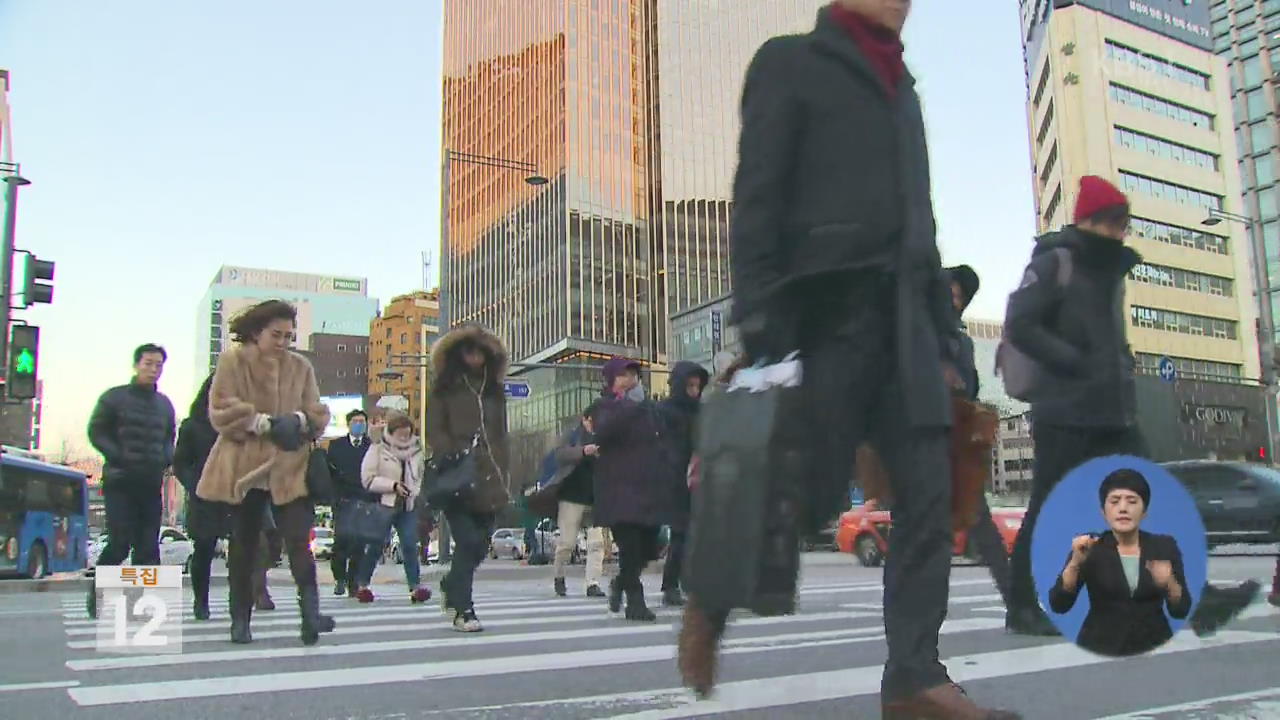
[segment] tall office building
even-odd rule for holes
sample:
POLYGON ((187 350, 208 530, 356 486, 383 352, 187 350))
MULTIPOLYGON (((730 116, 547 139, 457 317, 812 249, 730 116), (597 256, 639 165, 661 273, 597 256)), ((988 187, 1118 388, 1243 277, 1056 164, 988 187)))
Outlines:
POLYGON ((1210 6, 1214 50, 1228 62, 1234 109, 1237 144, 1240 151, 1239 171, 1244 193, 1244 213, 1258 220, 1261 225, 1265 249, 1266 274, 1269 300, 1264 306, 1269 306, 1273 319, 1280 311, 1280 303, 1273 289, 1280 285, 1280 187, 1277 183, 1277 135, 1280 130, 1277 121, 1277 84, 1280 80, 1280 0, 1218 0, 1210 6))
MULTIPOLYGON (((737 113, 743 75, 753 52, 772 34, 810 29, 824 0, 447 0, 445 8, 443 313, 449 325, 476 320, 498 331, 516 361, 593 363, 618 353, 660 366, 666 362, 670 313, 707 302, 730 291, 727 236, 737 136, 737 113), (534 188, 524 181, 532 173, 550 180, 534 188)), ((512 426, 574 416, 599 388, 596 373, 529 373, 534 395, 512 414, 512 426)))
POLYGON ((1128 335, 1140 368, 1154 373, 1162 357, 1170 357, 1182 377, 1232 381, 1258 378, 1260 370, 1248 227, 1234 222, 1206 225, 1215 211, 1242 214, 1241 191, 1232 118, 1231 85, 1226 62, 1212 52, 1208 4, 1181 0, 1122 2, 1115 0, 1021 0, 1038 230, 1052 230, 1070 222, 1080 176, 1093 173, 1112 180, 1130 196, 1134 219, 1130 242, 1146 259, 1131 272, 1126 286, 1128 335))
POLYGON ((219 269, 197 308, 196 378, 199 383, 216 367, 217 358, 231 341, 228 329, 230 320, 243 309, 267 299, 281 299, 295 304, 298 310, 296 348, 312 348, 311 337, 314 333, 368 337, 370 323, 378 312, 378 300, 367 296, 367 280, 354 277, 327 276, 230 266, 224 266, 219 269))

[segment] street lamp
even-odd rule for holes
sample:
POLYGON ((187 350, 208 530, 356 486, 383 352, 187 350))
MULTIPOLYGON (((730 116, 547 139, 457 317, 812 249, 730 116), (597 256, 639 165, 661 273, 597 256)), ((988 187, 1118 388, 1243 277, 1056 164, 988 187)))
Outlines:
POLYGON ((448 283, 450 263, 449 244, 449 206, 451 167, 454 162, 526 173, 524 183, 534 187, 544 186, 550 182, 548 178, 540 174, 534 164, 520 161, 457 151, 446 148, 443 153, 442 166, 441 254, 442 258, 441 272, 440 313, 441 329, 446 332, 452 327, 450 315, 451 294, 448 283))
POLYGON ((1276 390, 1276 376, 1275 327, 1271 304, 1272 295, 1277 289, 1270 286, 1266 266, 1266 255, 1261 222, 1252 217, 1211 208, 1208 216, 1201 223, 1212 228, 1225 220, 1249 227, 1251 259, 1258 309, 1260 329, 1259 345, 1262 365, 1261 372, 1266 398, 1267 445, 1268 463, 1274 456, 1275 449, 1274 432, 1277 423, 1274 415, 1277 411, 1276 390))

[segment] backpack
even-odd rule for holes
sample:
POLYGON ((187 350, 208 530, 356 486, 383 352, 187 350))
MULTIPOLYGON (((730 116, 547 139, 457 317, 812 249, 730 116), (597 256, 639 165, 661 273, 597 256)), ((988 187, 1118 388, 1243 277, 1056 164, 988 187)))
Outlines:
MULTIPOLYGON (((1044 379, 1048 373, 1034 360, 1009 342, 1006 329, 997 348, 995 363, 995 373, 1002 378, 1006 393, 1011 397, 1026 402, 1034 402, 1045 384, 1044 379)), ((1064 247, 1059 247, 1049 251, 1057 256, 1058 263, 1056 277, 1056 287, 1065 288, 1068 284, 1072 274, 1073 259, 1071 249, 1064 247)))

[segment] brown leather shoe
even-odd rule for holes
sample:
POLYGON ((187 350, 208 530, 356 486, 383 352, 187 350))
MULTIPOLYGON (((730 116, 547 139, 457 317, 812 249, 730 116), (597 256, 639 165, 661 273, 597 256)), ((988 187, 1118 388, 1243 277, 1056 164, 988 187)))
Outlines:
POLYGON ((684 609, 682 626, 678 638, 678 666, 685 686, 692 689, 702 698, 708 697, 714 689, 720 636, 715 623, 702 611, 693 597, 688 597, 684 609))
POLYGON ((1009 711, 988 709, 980 707, 971 700, 960 686, 954 683, 946 683, 923 691, 912 697, 904 700, 889 702, 882 702, 882 720, 1021 720, 1021 715, 1009 711))

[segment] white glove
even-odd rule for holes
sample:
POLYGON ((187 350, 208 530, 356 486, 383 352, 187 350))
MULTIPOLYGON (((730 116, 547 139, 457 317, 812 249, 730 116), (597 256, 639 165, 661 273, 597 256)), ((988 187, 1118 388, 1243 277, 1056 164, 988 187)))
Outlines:
POLYGON ((257 435, 263 435, 269 433, 271 426, 271 418, 268 414, 259 413, 251 419, 247 426, 247 430, 251 433, 257 435))

